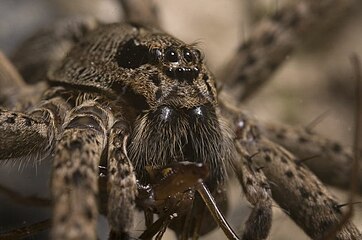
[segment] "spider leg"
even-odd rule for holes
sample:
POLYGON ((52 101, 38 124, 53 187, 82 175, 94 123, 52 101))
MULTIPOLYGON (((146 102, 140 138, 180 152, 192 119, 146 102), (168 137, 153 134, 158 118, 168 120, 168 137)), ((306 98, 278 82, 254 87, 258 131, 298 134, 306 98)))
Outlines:
MULTIPOLYGON (((353 154, 351 148, 343 146, 339 143, 319 135, 306 128, 271 125, 270 124, 265 127, 261 128, 264 134, 271 140, 279 144, 295 154, 298 159, 298 162, 302 162, 321 179, 325 183, 345 189, 349 187, 350 183, 350 176, 353 164, 353 154), (315 158, 311 159, 310 158, 315 156, 315 158), (303 159, 307 159, 304 162, 303 159)), ((359 171, 359 185, 358 189, 361 194, 362 192, 362 168, 359 171)))
POLYGON ((51 204, 51 200, 49 199, 39 197, 35 196, 25 196, 7 187, 0 184, 0 194, 6 196, 15 202, 19 204, 26 205, 41 207, 49 207, 51 204))
POLYGON ((272 201, 269 183, 261 169, 256 167, 252 160, 252 158, 238 142, 236 142, 236 148, 240 156, 240 161, 233 161, 233 167, 236 174, 248 201, 254 206, 252 211, 248 219, 245 224, 242 236, 243 240, 252 239, 267 239, 272 225, 272 201))
POLYGON ((39 101, 40 100, 33 96, 42 96, 39 94, 45 90, 45 84, 38 84, 34 87, 27 86, 20 75, 12 64, 6 56, 0 51, 0 105, 8 109, 14 109, 23 110, 39 101))
MULTIPOLYGON (((50 220, 45 220, 40 222, 34 223, 26 226, 20 227, 4 232, 0 232, 0 240, 13 239, 20 239, 34 235, 49 228, 50 228, 50 220)), ((33 196, 24 196, 16 192, 11 189, 4 186, 0 185, 0 194, 5 196, 9 198, 17 204, 21 204, 25 206, 46 207, 51 207, 51 200, 49 199, 33 196)))
POLYGON ((125 21, 132 23, 136 23, 142 25, 149 26, 160 27, 160 21, 158 17, 157 7, 154 1, 154 0, 147 1, 139 0, 118 0, 122 6, 124 14, 125 14, 125 21))
POLYGON ((41 96, 41 94, 47 87, 45 82, 47 73, 49 68, 65 57, 69 49, 85 35, 89 31, 97 27, 98 23, 92 18, 86 18, 76 18, 60 21, 47 29, 40 30, 20 45, 12 57, 13 66, 1 52, 0 55, 0 105, 10 109, 25 110, 35 105, 40 100, 34 96, 41 96))
POLYGON ((53 211, 52 230, 51 235, 53 239, 97 239, 96 226, 98 215, 97 199, 98 189, 98 168, 102 152, 106 145, 107 135, 107 129, 112 119, 108 118, 109 114, 97 103, 91 100, 87 100, 79 106, 71 110, 67 116, 63 127, 63 131, 55 149, 55 155, 53 165, 53 171, 51 184, 53 204, 53 211))
POLYGON ((50 219, 49 219, 39 222, 26 226, 19 228, 14 229, 3 233, 0 233, 0 238, 1 240, 5 240, 22 239, 38 233, 47 229, 50 228, 51 224, 51 223, 50 219))
POLYGON ((0 105, 10 108, 14 107, 15 103, 16 103, 17 99, 14 99, 13 94, 16 90, 23 89, 25 86, 25 82, 24 84, 23 80, 15 68, 1 51, 0 52, 0 105))
POLYGON ((0 139, 0 160, 6 160, 12 158, 19 158, 37 153, 48 153, 51 149, 52 144, 54 137, 53 129, 49 128, 49 122, 43 121, 39 118, 35 118, 30 115, 12 111, 0 110, 0 131, 2 135, 0 139))
POLYGON ((96 20, 92 18, 78 17, 80 18, 73 18, 64 20, 57 22, 47 29, 42 29, 26 40, 17 48, 11 59, 14 64, 21 74, 26 82, 32 84, 42 81, 45 81, 49 68, 64 58, 72 46, 81 40, 86 33, 96 28, 98 24, 96 20))
MULTIPOLYGON (((261 136, 256 123, 251 119, 246 116, 241 114, 237 123, 237 135, 239 143, 249 152, 260 152, 251 159, 256 164, 263 167, 262 170, 269 181, 274 183, 271 187, 273 198, 288 214, 312 239, 321 239, 331 229, 338 224, 342 213, 335 198, 329 192, 326 188, 303 164, 297 164, 294 156, 282 147, 261 136)), ((360 239, 362 235, 352 222, 347 222, 337 235, 337 239, 360 239)))
POLYGON ((249 39, 245 42, 241 43, 236 53, 228 62, 227 66, 218 75, 218 79, 222 79, 225 88, 239 97, 239 100, 244 100, 248 98, 258 90, 270 77, 275 71, 302 41, 311 35, 310 33, 316 30, 316 26, 321 26, 321 20, 326 19, 329 21, 334 20, 342 13, 346 12, 346 9, 352 5, 353 1, 337 0, 323 0, 319 1, 307 0, 302 0, 292 5, 278 10, 272 17, 264 19, 254 27, 249 39))
POLYGON ((121 118, 116 121, 111 130, 109 136, 108 159, 108 212, 107 216, 111 229, 110 239, 117 239, 127 235, 133 226, 133 220, 135 205, 135 200, 137 193, 137 187, 135 174, 133 170, 133 167, 127 155, 126 149, 127 139, 129 132, 127 124, 121 118))
POLYGON ((0 109, 0 132, 2 136, 0 139, 0 160, 19 159, 25 159, 29 161, 34 159, 38 160, 46 157, 51 153, 59 127, 62 123, 65 112, 68 110, 68 105, 61 97, 55 97, 44 101, 35 109, 28 114, 0 109))

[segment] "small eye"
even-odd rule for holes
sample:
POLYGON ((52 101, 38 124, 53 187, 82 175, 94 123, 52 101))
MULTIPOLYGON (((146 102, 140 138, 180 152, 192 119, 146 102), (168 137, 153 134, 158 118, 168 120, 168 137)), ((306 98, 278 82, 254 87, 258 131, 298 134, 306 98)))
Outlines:
POLYGON ((165 60, 169 61, 170 62, 177 62, 179 61, 179 57, 176 50, 172 48, 168 48, 167 50, 166 48, 165 55, 165 60))
POLYGON ((152 63, 158 62, 161 58, 162 54, 162 51, 159 49, 155 48, 156 49, 151 49, 150 52, 149 56, 151 64, 152 63))
POLYGON ((200 60, 204 59, 203 58, 203 55, 200 50, 196 49, 194 50, 194 54, 195 54, 197 59, 200 60))
POLYGON ((191 62, 193 62, 195 57, 191 51, 189 49, 185 48, 183 51, 183 56, 186 61, 190 63, 191 62))

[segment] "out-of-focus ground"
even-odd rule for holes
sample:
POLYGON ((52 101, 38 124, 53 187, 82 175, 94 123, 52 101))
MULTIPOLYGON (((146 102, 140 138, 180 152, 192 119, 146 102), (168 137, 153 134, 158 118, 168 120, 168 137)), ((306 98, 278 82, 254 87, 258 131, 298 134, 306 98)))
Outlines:
MULTIPOLYGON (((245 108, 258 118, 264 121, 281 122, 296 125, 306 125, 328 110, 327 117, 315 127, 318 132, 328 137, 339 140, 344 145, 348 146, 352 144, 353 123, 353 96, 354 92, 352 68, 349 59, 353 52, 362 57, 362 4, 360 3, 342 19, 319 34, 319 37, 302 44, 295 54, 288 56, 284 65, 277 71, 272 80, 245 104, 245 108)), ((192 0, 175 1, 169 0, 157 0, 164 29, 186 42, 197 42, 199 47, 204 51, 208 64, 214 71, 220 68, 233 53, 237 47, 238 43, 247 37, 253 29, 253 20, 264 14, 270 14, 287 1, 257 0, 251 1, 226 0, 228 1, 192 0)), ((31 0, 0 0, 0 49, 8 54, 27 36, 42 26, 46 26, 58 18, 71 15, 88 14, 109 22, 117 21, 121 18, 120 9, 113 0, 31 0)), ((0 166, 0 183, 11 187, 27 194, 47 195, 50 162, 45 162, 36 167, 30 166, 19 172, 17 165, 0 166)), ((0 195, 0 231, 16 226, 22 226, 49 217, 49 209, 20 207, 0 195)), ((309 239, 276 205, 271 239, 294 239, 298 240, 309 239)), ((230 200, 232 209, 228 217, 234 229, 238 229, 247 216, 249 208, 239 187, 233 181, 230 200)), ((355 222, 362 231, 362 204, 356 204, 355 222)), ((207 239, 225 239, 223 233, 219 230, 207 236, 207 239)), ((339 198, 341 203, 346 202, 345 192, 331 188, 339 198)), ((100 226, 103 238, 107 235, 103 217, 100 226)), ((135 228, 140 231, 144 228, 140 219, 135 228)))

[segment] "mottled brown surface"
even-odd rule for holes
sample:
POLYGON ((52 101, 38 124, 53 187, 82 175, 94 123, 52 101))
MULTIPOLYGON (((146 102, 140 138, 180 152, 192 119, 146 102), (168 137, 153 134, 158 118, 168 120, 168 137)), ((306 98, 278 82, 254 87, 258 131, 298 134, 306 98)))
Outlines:
MULTIPOLYGON (((284 67, 274 76, 275 80, 264 88, 255 98, 250 100, 247 108, 260 118, 266 121, 281 121, 306 125, 313 119, 326 110, 331 110, 327 118, 316 128, 333 139, 338 139, 347 145, 350 144, 351 120, 350 88, 347 87, 351 74, 348 58, 350 52, 361 52, 360 40, 362 33, 359 27, 361 23, 360 4, 353 14, 337 27, 332 28, 317 41, 304 45, 301 51, 293 58, 288 58, 284 67)), ((164 25, 171 33, 188 42, 201 39, 200 48, 205 48, 208 61, 212 68, 216 69, 224 60, 226 56, 230 56, 236 47, 242 32, 250 32, 252 28, 246 19, 240 21, 242 9, 237 1, 225 3, 217 2, 213 3, 200 1, 174 5, 170 2, 165 1, 160 11, 164 25), (246 26, 241 30, 242 21, 246 26), (182 13, 189 13, 187 17, 182 13), (227 13, 219 10, 224 9, 227 13)), ((287 218, 282 214, 279 218, 277 213, 275 219, 272 239, 283 239, 279 234, 286 236, 285 239, 290 239, 290 233, 293 232, 293 239, 297 239, 297 235, 292 228, 284 224, 287 218)), ((30 15, 29 8, 20 15, 26 19, 24 12, 30 15)), ((6 31, 2 30, 0 34, 7 33, 13 29, 8 27, 6 31)), ((309 239, 301 233, 299 239, 309 239)), ((7 39, 10 37, 6 34, 0 39, 7 39)), ((272 3, 267 9, 275 9, 272 3)), ((357 212, 361 213, 361 208, 357 205, 357 212)), ((17 30, 20 34, 25 31, 17 30)), ((240 214, 232 213, 239 217, 240 214)), ((7 21, 1 21, 3 25, 7 21)), ((8 42, 3 46, 9 46, 8 42)), ((35 172, 32 168, 29 172, 35 172)), ((20 17, 17 21, 22 22, 20 17)), ((12 171, 17 173, 17 169, 12 171)), ((278 212, 278 207, 274 208, 278 212)), ((30 31, 27 27, 26 31, 30 31)))

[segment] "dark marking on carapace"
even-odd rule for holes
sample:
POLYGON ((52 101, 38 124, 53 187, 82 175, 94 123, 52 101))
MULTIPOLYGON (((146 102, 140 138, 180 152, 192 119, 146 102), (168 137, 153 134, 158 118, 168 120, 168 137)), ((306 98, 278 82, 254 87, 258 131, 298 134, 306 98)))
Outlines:
POLYGON ((150 80, 152 81, 155 86, 159 86, 161 83, 161 81, 158 75, 159 74, 154 74, 150 76, 150 80))
POLYGON ((208 92, 211 93, 212 92, 212 88, 209 83, 208 81, 209 77, 207 74, 204 74, 203 77, 203 79, 207 87, 208 92))
POLYGON ((159 89, 157 89, 155 94, 156 98, 156 100, 160 99, 162 97, 163 93, 160 87, 159 89))
POLYGON ((140 45, 136 39, 131 39, 126 42, 126 43, 119 45, 121 46, 116 56, 116 59, 119 66, 123 68, 134 69, 139 67, 149 62, 149 57, 150 53, 148 48, 146 46, 140 45))
POLYGON ((15 122, 15 118, 13 117, 9 117, 4 121, 9 124, 14 124, 15 122))
POLYGON ((31 125, 32 127, 32 119, 29 118, 25 116, 21 117, 24 119, 25 125, 26 126, 30 127, 31 125))

